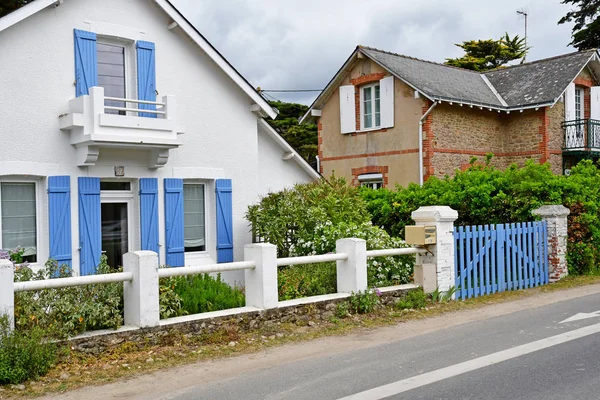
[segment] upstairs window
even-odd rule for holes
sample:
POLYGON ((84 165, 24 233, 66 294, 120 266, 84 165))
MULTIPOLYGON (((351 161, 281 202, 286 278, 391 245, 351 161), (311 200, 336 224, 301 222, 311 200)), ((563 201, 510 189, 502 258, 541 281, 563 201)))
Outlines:
POLYGON ((365 86, 361 88, 361 129, 372 129, 381 127, 381 110, 380 87, 379 83, 371 85, 365 86))
MULTIPOLYGON (((122 99, 126 98, 126 80, 125 57, 125 46, 119 45, 97 42, 97 49, 98 75, 98 86, 103 87, 105 91, 105 96, 122 99)), ((125 103, 112 100, 105 100, 105 106, 122 108, 126 107, 125 103)), ((124 115, 126 111, 110 109, 106 109, 105 113, 124 115)))
POLYGON ((584 118, 584 89, 579 87, 576 87, 575 92, 575 118, 576 120, 580 120, 584 118))

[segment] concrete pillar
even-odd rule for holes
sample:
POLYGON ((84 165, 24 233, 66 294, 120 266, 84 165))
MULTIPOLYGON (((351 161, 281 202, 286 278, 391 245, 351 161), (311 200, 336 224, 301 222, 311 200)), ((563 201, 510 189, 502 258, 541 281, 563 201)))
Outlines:
POLYGON ((458 212, 447 206, 426 206, 418 209, 412 212, 411 216, 417 226, 435 226, 436 230, 436 244, 427 246, 429 253, 417 255, 416 265, 418 266, 417 271, 421 268, 422 276, 427 277, 427 270, 434 268, 436 279, 435 286, 429 279, 426 285, 429 291, 434 287, 439 289, 442 292, 446 292, 455 286, 455 268, 454 264, 455 250, 455 246, 453 233, 455 220, 458 218, 458 212), (434 266, 427 266, 432 263, 434 266))
POLYGON ((267 309, 277 308, 278 304, 277 258, 277 250, 276 246, 268 243, 247 244, 244 249, 244 261, 254 261, 257 266, 253 269, 249 269, 245 270, 245 286, 246 306, 267 309))
POLYGON ((14 268, 13 264, 10 260, 0 259, 0 315, 7 315, 12 328, 14 328, 14 268))
POLYGON ((159 266, 157 253, 150 251, 137 251, 127 253, 123 256, 124 266, 123 265, 124 272, 131 272, 133 275, 133 280, 129 282, 124 282, 124 324, 140 327, 149 327, 158 326, 160 319, 158 267, 159 266))
POLYGON ((337 261, 337 293, 347 293, 363 291, 367 290, 367 269, 366 246, 366 241, 362 239, 352 238, 344 238, 336 241, 336 253, 344 253, 348 255, 348 259, 344 261, 337 261))
POLYGON ((568 270, 566 257, 567 255, 567 237, 568 233, 567 228, 568 222, 567 218, 571 211, 562 205, 546 205, 532 211, 532 215, 540 216, 543 220, 547 222, 548 244, 549 282, 555 282, 568 275, 568 270))

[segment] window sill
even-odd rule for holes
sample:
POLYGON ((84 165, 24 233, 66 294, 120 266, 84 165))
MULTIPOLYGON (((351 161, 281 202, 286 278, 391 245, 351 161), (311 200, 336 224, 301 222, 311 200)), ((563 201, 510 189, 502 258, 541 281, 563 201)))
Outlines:
POLYGON ((384 128, 379 127, 377 128, 367 129, 359 130, 351 133, 349 134, 353 136, 371 133, 386 132, 388 131, 388 128, 384 128))

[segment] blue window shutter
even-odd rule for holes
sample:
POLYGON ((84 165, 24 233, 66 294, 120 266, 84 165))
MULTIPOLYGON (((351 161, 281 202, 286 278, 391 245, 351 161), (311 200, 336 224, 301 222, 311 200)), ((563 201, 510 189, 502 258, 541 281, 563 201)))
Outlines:
POLYGON ((141 237, 141 250, 149 250, 159 253, 159 239, 158 216, 158 178, 142 178, 139 180, 140 190, 140 215, 141 237))
POLYGON ((92 32, 79 30, 74 30, 75 58, 76 97, 89 94, 89 88, 93 87, 98 85, 97 58, 96 34, 92 32))
POLYGON ((216 200, 217 244, 217 263, 233 262, 233 234, 232 230, 233 226, 232 215, 232 184, 230 179, 218 179, 216 182, 216 200))
POLYGON ((56 260, 59 266, 68 265, 69 269, 72 267, 72 246, 71 223, 70 179, 70 176, 52 176, 48 178, 49 240, 50 250, 49 254, 50 258, 56 260))
MULTIPOLYGON (((136 44, 137 56, 138 100, 151 101, 156 102, 156 84, 155 61, 155 46, 153 42, 139 41, 136 44)), ((139 109, 156 110, 156 105, 148 104, 139 104, 139 109)), ((140 117, 156 118, 156 114, 150 113, 139 113, 140 117)))
POLYGON ((100 192, 100 179, 96 178, 78 177, 78 184, 79 208, 79 226, 80 248, 80 275, 89 275, 95 273, 97 265, 99 264, 101 255, 101 215, 100 192))
POLYGON ((184 224, 183 201, 183 179, 165 178, 164 182, 165 190, 165 213, 166 239, 166 262, 167 266, 174 267, 184 266, 185 262, 184 253, 184 224))

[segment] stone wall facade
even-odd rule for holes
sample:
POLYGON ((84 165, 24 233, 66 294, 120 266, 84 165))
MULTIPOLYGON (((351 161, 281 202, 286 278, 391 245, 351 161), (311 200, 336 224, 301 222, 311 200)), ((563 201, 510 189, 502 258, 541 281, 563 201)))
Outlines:
MULTIPOLYGON (((192 337, 212 334, 219 331, 232 329, 238 332, 247 332, 266 326, 272 326, 282 323, 295 323, 299 325, 311 325, 320 321, 328 320, 334 316, 337 303, 347 301, 347 297, 325 300, 296 305, 282 306, 275 309, 256 311, 245 311, 231 315, 203 318, 201 313, 197 319, 150 328, 116 331, 104 331, 100 334, 83 335, 69 341, 70 346, 76 351, 96 355, 120 346, 126 342, 136 344, 141 347, 149 345, 157 345, 163 342, 164 338, 170 335, 184 335, 188 337, 192 337)), ((390 306, 405 296, 409 288, 389 288, 381 290, 380 305, 390 306)))

